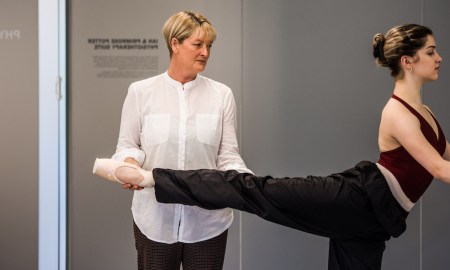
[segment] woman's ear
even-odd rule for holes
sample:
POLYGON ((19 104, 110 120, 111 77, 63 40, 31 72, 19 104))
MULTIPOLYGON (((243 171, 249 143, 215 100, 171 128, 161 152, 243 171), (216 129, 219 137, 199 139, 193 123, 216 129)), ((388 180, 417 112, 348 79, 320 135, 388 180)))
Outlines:
POLYGON ((400 60, 401 60, 400 62, 402 67, 406 70, 412 71, 413 66, 414 62, 412 57, 404 55, 405 56, 402 56, 400 60))
POLYGON ((178 53, 178 48, 179 42, 176 38, 172 38, 171 41, 171 46, 172 50, 174 53, 178 53))

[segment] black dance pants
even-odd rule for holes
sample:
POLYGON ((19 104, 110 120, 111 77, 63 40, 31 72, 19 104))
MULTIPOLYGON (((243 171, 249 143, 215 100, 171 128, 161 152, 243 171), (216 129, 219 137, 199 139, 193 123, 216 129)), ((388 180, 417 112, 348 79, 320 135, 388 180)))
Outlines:
POLYGON ((357 163, 354 168, 324 177, 316 176, 285 178, 262 177, 230 171, 203 170, 180 171, 165 169, 154 169, 153 174, 156 183, 155 187, 156 197, 159 202, 193 205, 208 209, 232 208, 254 214, 266 220, 309 233, 330 238, 328 265, 328 270, 348 270, 381 269, 382 257, 385 247, 385 242, 392 237, 397 237, 405 231, 407 213, 397 202, 390 191, 387 182, 375 164, 367 161, 357 163))

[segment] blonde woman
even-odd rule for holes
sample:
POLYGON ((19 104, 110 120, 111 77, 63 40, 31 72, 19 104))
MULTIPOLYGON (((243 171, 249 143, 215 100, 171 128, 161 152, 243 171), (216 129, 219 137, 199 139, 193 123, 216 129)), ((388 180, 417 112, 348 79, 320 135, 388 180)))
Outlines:
MULTIPOLYGON (((211 47, 216 38, 216 31, 208 20, 201 14, 187 11, 172 14, 163 27, 163 33, 170 55, 170 61, 167 71, 154 77, 132 83, 129 88, 123 107, 117 150, 112 159, 118 162, 125 162, 132 167, 150 171, 154 168, 161 167, 182 170, 205 168, 222 170, 237 169, 245 172, 249 172, 240 156, 236 136, 236 111, 234 98, 231 89, 225 85, 198 74, 205 70, 211 51, 211 47)), ((150 269, 179 270, 181 264, 184 270, 213 269, 221 269, 223 265, 228 229, 233 219, 232 209, 206 210, 198 207, 178 204, 161 204, 156 201, 154 189, 140 187, 136 185, 122 184, 125 189, 134 190, 132 208, 136 246, 138 254, 138 269, 150 269)))

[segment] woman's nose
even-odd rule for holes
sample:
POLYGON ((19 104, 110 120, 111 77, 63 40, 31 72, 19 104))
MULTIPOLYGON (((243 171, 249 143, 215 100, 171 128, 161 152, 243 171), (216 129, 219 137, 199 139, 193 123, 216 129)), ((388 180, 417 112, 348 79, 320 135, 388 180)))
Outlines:
POLYGON ((436 62, 440 63, 440 61, 441 63, 443 59, 442 58, 440 55, 440 54, 437 53, 437 57, 436 62))
POLYGON ((209 55, 209 49, 208 45, 204 45, 202 48, 202 52, 201 50, 202 55, 207 56, 209 55))

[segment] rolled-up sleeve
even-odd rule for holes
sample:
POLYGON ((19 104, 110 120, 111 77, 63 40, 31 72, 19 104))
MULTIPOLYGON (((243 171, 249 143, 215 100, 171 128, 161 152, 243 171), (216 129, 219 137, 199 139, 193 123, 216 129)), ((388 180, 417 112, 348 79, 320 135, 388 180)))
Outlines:
POLYGON ((236 104, 230 88, 227 92, 223 101, 224 102, 223 119, 222 139, 220 144, 219 151, 217 159, 217 168, 220 170, 235 170, 241 173, 248 173, 253 174, 253 172, 246 167, 245 163, 239 153, 239 148, 236 135, 237 127, 236 108, 236 104))
POLYGON ((112 157, 112 159, 123 161, 127 158, 130 157, 138 161, 141 167, 145 159, 145 153, 140 149, 141 144, 140 140, 141 126, 141 119, 140 114, 141 108, 137 94, 136 90, 133 86, 133 84, 131 84, 128 90, 128 93, 123 104, 120 128, 119 137, 117 146, 115 154, 112 157))

